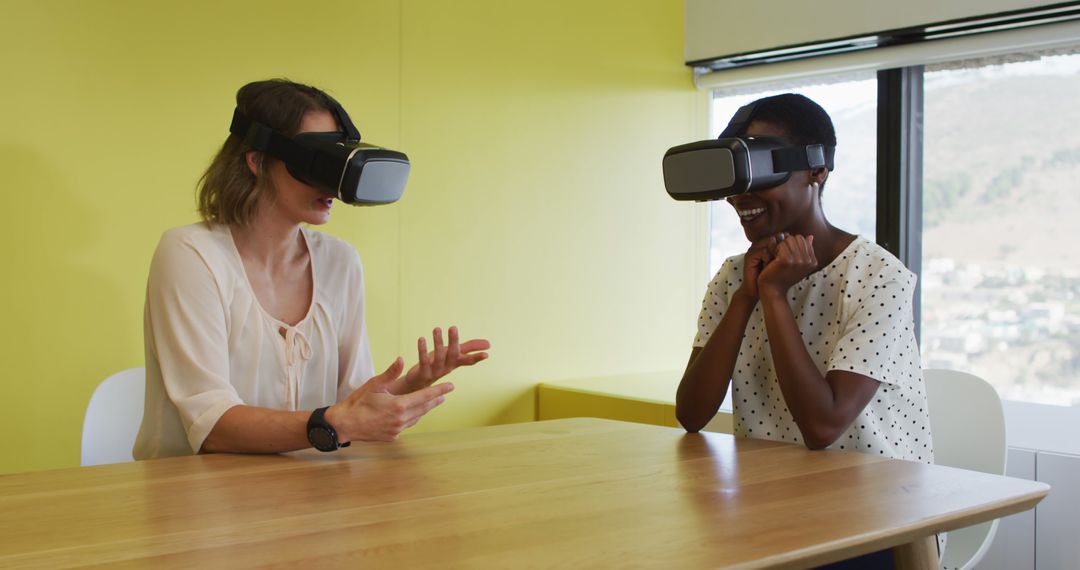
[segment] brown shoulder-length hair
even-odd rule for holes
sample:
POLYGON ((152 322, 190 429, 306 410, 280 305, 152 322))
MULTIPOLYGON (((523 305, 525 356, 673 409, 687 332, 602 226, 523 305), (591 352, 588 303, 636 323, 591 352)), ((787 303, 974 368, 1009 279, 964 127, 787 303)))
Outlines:
MULTIPOLYGON (((257 152, 258 175, 252 173, 246 162, 245 154, 253 149, 236 135, 230 134, 198 182, 198 210, 204 222, 244 226, 253 219, 262 200, 275 198, 275 190, 264 172, 271 158, 257 152)), ((331 100, 327 94, 317 88, 283 79, 272 79, 248 83, 239 89, 236 96, 236 107, 250 119, 264 124, 287 136, 294 136, 298 131, 307 112, 332 109, 331 100)))

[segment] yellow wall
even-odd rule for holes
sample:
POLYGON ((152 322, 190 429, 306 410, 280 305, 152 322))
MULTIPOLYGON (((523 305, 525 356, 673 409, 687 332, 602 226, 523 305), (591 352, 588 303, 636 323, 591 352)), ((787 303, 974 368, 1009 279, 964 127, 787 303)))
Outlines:
POLYGON ((705 134, 704 96, 694 90, 682 61, 682 0, 506 2, 502 0, 329 1, 306 5, 289 1, 105 2, 2 0, 0 159, 4 182, 0 202, 8 220, 0 284, 2 379, 0 473, 77 465, 83 410, 96 383, 114 371, 143 364, 141 317, 146 268, 161 231, 194 221, 194 182, 226 134, 235 89, 250 80, 280 75, 328 88, 349 109, 366 139, 408 152, 415 168, 405 197, 398 205, 364 210, 337 206, 327 231, 346 238, 360 250, 367 270, 372 344, 380 368, 400 352, 413 362, 415 339, 435 326, 457 323, 466 336, 483 335, 493 340, 492 360, 454 376, 458 391, 417 428, 438 429, 534 419, 535 385, 541 380, 681 367, 693 330, 705 255, 700 208, 673 203, 663 193, 658 160, 667 147, 705 134))

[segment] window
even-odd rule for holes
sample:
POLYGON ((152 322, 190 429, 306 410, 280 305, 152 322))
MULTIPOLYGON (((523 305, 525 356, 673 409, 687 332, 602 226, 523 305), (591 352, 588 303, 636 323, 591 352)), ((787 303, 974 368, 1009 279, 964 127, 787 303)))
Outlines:
POLYGON ((1077 225, 1080 214, 1080 109, 1076 103, 1080 88, 1080 54, 1031 55, 987 62, 967 62, 936 69, 928 67, 924 75, 921 347, 924 366, 970 371, 993 384, 1005 400, 1080 407, 1080 254, 1077 225))
MULTIPOLYGON (((1080 251, 1075 221, 1080 218, 1080 107, 1073 102, 1080 91, 1080 53, 1074 51, 1016 54, 989 59, 927 66, 922 78, 922 138, 922 178, 913 188, 921 193, 921 257, 910 260, 920 273, 920 339, 924 366, 970 371, 994 384, 1004 400, 1080 407, 1080 251)), ((832 115, 838 136, 836 164, 823 198, 827 216, 835 226, 872 239, 876 236, 878 79, 871 73, 819 78, 812 83, 765 84, 735 92, 716 89, 712 102, 711 134, 716 137, 739 107, 755 99, 784 92, 800 92, 820 103, 832 115)), ((709 276, 714 275, 726 257, 743 252, 748 245, 730 205, 720 201, 710 204, 709 276)))
MULTIPOLYGON (((762 51, 693 62, 698 84, 714 90, 712 130, 717 134, 738 105, 764 95, 787 91, 803 92, 820 102, 832 115, 838 131, 837 167, 824 194, 826 214, 835 225, 881 242, 920 276, 915 308, 923 365, 975 372, 995 386, 1004 401, 1010 446, 1080 454, 1080 442, 1068 435, 1080 431, 1080 252, 1075 220, 1080 210, 1080 106, 1073 104, 1080 90, 1080 15, 1075 6, 1054 6, 994 16, 986 25, 966 21, 964 33, 939 36, 927 25, 921 38, 914 27, 874 36, 875 42, 854 50, 828 51, 829 41, 762 51), (861 81, 867 86, 865 107, 832 98, 831 89, 841 90, 853 73, 877 73, 861 81), (846 120, 863 115, 867 137, 847 133, 846 120), (866 154, 851 159, 840 154, 853 148, 866 154), (849 170, 853 163, 870 168, 865 174, 849 170), (844 194, 864 186, 874 194, 844 194)), ((713 274, 725 258, 748 246, 726 203, 711 204, 709 266, 713 274)))
MULTIPOLYGON (((836 167, 825 187, 823 202, 827 217, 837 227, 873 240, 876 226, 876 128, 877 84, 873 72, 859 75, 820 79, 815 83, 784 86, 764 86, 751 93, 714 92, 711 113, 711 136, 718 136, 739 107, 759 98, 787 92, 799 92, 821 104, 830 115, 837 133, 836 167)), ((749 246, 737 217, 725 201, 710 202, 710 280, 726 258, 744 252, 749 246)))

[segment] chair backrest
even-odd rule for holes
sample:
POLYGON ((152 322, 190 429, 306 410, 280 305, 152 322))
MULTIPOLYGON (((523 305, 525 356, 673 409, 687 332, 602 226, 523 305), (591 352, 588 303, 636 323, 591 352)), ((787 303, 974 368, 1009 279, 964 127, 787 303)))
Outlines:
POLYGON ((142 418, 144 406, 145 368, 133 368, 113 374, 100 383, 92 395, 85 414, 82 434, 81 461, 82 466, 127 462, 133 460, 132 449, 142 418))
MULTIPOLYGON (((924 373, 936 464, 1001 475, 1005 474, 1007 451, 1004 413, 999 396, 991 385, 979 377, 963 372, 939 369, 926 369, 924 373)), ((943 569, 969 569, 982 559, 991 544, 997 525, 996 521, 949 532, 942 562, 943 569)))

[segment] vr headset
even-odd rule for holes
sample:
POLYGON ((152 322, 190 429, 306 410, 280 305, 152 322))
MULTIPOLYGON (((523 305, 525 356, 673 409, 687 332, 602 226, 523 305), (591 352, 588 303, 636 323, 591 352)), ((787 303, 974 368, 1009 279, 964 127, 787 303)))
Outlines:
POLYGON ((832 171, 835 147, 819 144, 793 146, 778 138, 770 137, 736 136, 753 120, 757 103, 752 103, 739 109, 718 139, 701 141, 672 147, 665 153, 662 165, 665 186, 668 194, 677 201, 705 201, 723 199, 737 194, 771 188, 786 182, 793 172, 825 167, 832 171))
POLYGON ((331 112, 344 131, 332 132, 308 132, 289 137, 262 123, 252 120, 236 108, 229 131, 250 146, 284 162, 289 173, 298 180, 352 205, 380 205, 397 201, 403 193, 410 169, 408 157, 403 153, 360 142, 360 133, 340 104, 331 99, 331 112))

